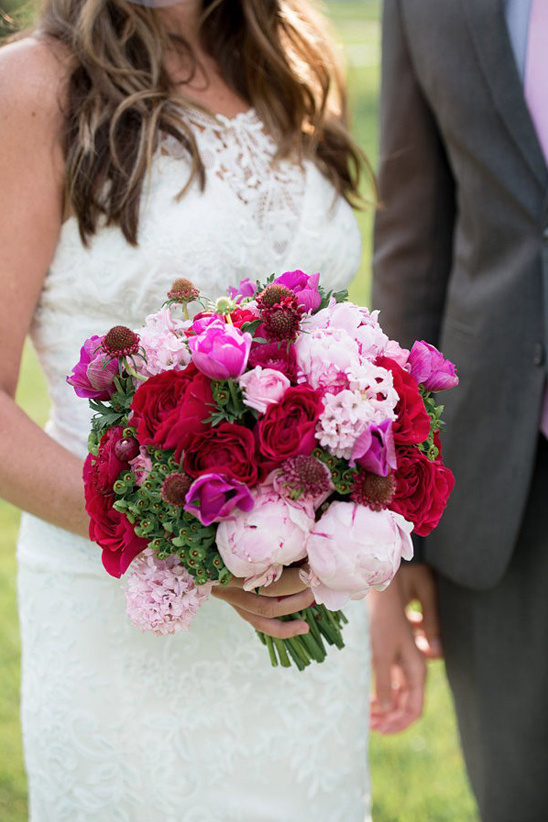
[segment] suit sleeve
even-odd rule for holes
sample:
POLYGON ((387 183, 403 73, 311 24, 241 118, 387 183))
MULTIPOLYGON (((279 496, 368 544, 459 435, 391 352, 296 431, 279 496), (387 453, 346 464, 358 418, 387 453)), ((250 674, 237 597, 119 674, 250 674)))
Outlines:
POLYGON ((455 185, 434 113, 429 106, 416 74, 405 30, 401 0, 384 0, 380 130, 379 205, 375 220, 373 266, 373 307, 381 309, 380 322, 387 335, 409 348, 416 339, 424 339, 434 344, 438 343, 452 261, 453 228, 455 217, 455 185))

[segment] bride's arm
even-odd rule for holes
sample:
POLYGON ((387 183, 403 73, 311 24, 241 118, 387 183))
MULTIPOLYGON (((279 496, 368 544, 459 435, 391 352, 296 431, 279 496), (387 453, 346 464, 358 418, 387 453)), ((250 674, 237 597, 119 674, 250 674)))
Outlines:
POLYGON ((45 434, 14 402, 23 344, 58 239, 62 218, 63 162, 60 138, 62 120, 60 102, 64 70, 62 61, 46 46, 30 39, 0 49, 0 496, 21 508, 78 534, 87 535, 87 518, 84 510, 80 460, 45 434))
MULTIPOLYGON (((22 509, 74 533, 87 536, 89 521, 84 509, 81 460, 48 437, 14 402, 24 341, 58 240, 63 215, 63 159, 60 136, 62 127, 60 102, 66 70, 61 60, 45 45, 28 40, 0 49, 0 496, 22 509)), ((296 573, 287 572, 277 585, 265 591, 266 597, 244 592, 237 583, 218 594, 258 630, 277 636, 291 636, 307 630, 305 622, 280 623, 276 617, 301 610, 311 604, 314 595, 301 584, 296 573)))

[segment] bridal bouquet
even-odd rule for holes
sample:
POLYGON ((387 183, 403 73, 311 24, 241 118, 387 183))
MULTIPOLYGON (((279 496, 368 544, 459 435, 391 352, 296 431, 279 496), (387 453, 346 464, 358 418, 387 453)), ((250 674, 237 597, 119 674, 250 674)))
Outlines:
POLYGON ((212 304, 186 279, 175 280, 164 305, 136 331, 122 325, 84 342, 79 361, 67 379, 79 396, 88 399, 94 412, 84 473, 86 508, 90 518, 90 538, 101 546, 105 571, 116 577, 126 574, 127 611, 135 626, 162 634, 188 629, 196 612, 215 586, 239 577, 248 591, 276 582, 285 566, 300 566, 301 577, 315 593, 315 605, 291 617, 308 621, 310 633, 284 641, 260 634, 273 663, 300 667, 325 658, 325 643, 342 647, 343 605, 389 584, 403 558, 412 558, 411 532, 426 536, 438 523, 455 481, 442 462, 439 437, 442 407, 436 403, 435 392, 458 384, 454 367, 431 345, 418 341, 409 352, 383 334, 376 313, 348 302, 347 292, 325 293, 316 276, 294 270, 260 283, 246 279, 212 304), (190 319, 188 304, 199 303, 201 310, 190 319))

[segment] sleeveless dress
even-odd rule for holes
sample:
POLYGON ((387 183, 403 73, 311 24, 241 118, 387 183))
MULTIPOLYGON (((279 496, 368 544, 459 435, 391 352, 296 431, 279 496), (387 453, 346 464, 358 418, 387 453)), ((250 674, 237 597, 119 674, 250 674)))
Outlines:
MULTIPOLYGON (((351 604, 343 651, 333 649, 324 663, 303 671, 271 668, 268 655, 251 628, 229 606, 213 598, 202 607, 189 632, 164 638, 142 633, 128 622, 120 582, 104 573, 97 545, 31 516, 24 514, 18 547, 20 620, 22 636, 22 719, 31 822, 362 822, 369 817, 367 750, 369 699, 368 620, 363 602, 351 604)), ((232 119, 193 113, 191 118, 208 176, 204 192, 194 184, 183 199, 175 198, 188 178, 189 166, 184 152, 167 136, 155 156, 142 201, 139 247, 129 246, 118 229, 101 227, 87 249, 81 244, 75 219, 65 222, 33 322, 31 336, 48 381, 52 404, 48 433, 78 456, 85 457, 90 411, 65 382, 85 338, 121 323, 137 328, 159 305, 175 276, 187 277, 212 298, 245 277, 260 278, 287 270, 321 271, 326 287, 345 287, 356 272, 360 257, 360 236, 353 213, 312 163, 274 162, 275 146, 253 110, 232 119)))

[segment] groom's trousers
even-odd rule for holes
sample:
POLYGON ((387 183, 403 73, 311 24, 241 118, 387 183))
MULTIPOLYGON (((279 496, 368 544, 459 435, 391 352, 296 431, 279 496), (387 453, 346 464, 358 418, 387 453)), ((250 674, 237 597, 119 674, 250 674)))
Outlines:
POLYGON ((484 822, 548 822, 548 442, 541 436, 527 508, 517 545, 510 564, 501 582, 493 590, 473 591, 440 577, 438 581, 443 641, 448 675, 455 699, 459 726, 466 763, 484 822))

